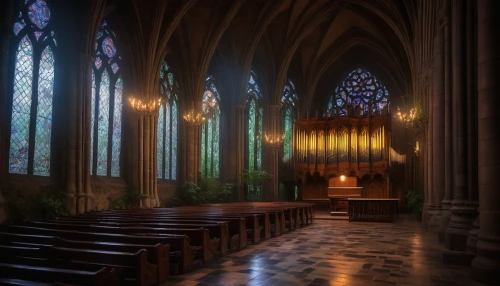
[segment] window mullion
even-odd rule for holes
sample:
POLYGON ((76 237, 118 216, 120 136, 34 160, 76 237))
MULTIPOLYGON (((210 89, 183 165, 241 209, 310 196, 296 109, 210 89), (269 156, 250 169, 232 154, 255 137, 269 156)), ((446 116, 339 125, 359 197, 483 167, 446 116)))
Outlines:
POLYGON ((38 101, 38 89, 39 77, 40 63, 41 53, 37 46, 33 44, 34 57, 33 58, 33 66, 32 89, 32 100, 30 114, 29 137, 28 162, 28 167, 27 174, 34 174, 34 153, 36 137, 36 124, 38 101))
POLYGON ((94 118, 94 127, 92 131, 94 135, 93 136, 93 148, 91 156, 91 160, 93 167, 93 175, 97 175, 97 171, 98 137, 99 112, 100 108, 100 88, 102 76, 102 72, 97 72, 97 70, 94 74, 95 93, 94 106, 94 110, 92 110, 94 118))
POLYGON ((110 78, 109 95, 109 118, 108 131, 107 162, 107 176, 111 178, 112 164, 112 157, 113 131, 114 113, 115 91, 116 84, 117 78, 115 77, 111 78, 111 72, 109 72, 110 78))
POLYGON ((172 179, 172 163, 171 165, 172 159, 172 123, 173 105, 171 105, 168 101, 165 105, 164 112, 164 125, 162 126, 167 126, 167 117, 166 110, 167 110, 166 106, 168 103, 170 112, 169 113, 169 132, 163 132, 164 139, 163 140, 164 144, 163 145, 164 150, 163 163, 164 169, 163 171, 165 180, 166 179, 172 179), (165 171, 166 165, 167 163, 169 167, 168 170, 169 173, 167 175, 165 171), (169 159, 167 162, 166 157, 167 152, 169 152, 169 159), (169 146, 166 145, 168 141, 169 146), (167 137, 170 139, 167 141, 167 137))

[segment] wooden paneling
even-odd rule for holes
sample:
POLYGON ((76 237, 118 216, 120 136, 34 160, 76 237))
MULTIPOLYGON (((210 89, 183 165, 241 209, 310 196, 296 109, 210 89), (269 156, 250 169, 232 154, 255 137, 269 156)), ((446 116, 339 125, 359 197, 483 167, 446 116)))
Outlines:
POLYGON ((341 177, 333 177, 329 179, 329 183, 328 186, 331 187, 356 187, 358 186, 357 181, 358 181, 357 177, 344 177, 344 181, 341 180, 341 177))

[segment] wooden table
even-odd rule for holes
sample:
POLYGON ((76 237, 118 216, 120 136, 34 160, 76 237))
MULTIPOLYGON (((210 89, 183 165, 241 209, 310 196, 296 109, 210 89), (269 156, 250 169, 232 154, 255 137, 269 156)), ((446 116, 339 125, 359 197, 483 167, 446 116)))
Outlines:
POLYGON ((393 222, 397 219, 398 215, 398 209, 399 199, 391 198, 348 198, 349 217, 349 221, 388 221, 393 222))
POLYGON ((330 215, 339 215, 348 216, 348 204, 347 199, 352 198, 357 198, 361 197, 361 193, 362 187, 328 187, 328 193, 329 203, 330 215))

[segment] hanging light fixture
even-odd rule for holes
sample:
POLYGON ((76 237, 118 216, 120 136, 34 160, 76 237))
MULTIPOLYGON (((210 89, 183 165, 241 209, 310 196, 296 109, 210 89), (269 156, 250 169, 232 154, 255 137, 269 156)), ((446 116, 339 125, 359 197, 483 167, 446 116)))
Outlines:
POLYGON ((398 110, 396 114, 404 126, 406 128, 411 130, 416 131, 421 128, 421 124, 425 117, 423 113, 421 105, 418 99, 413 106, 409 104, 410 98, 409 94, 401 97, 402 99, 402 106, 397 107, 398 110))
POLYGON ((272 151, 275 152, 280 146, 283 142, 285 138, 285 134, 280 135, 276 134, 272 135, 267 134, 269 135, 264 135, 264 142, 271 147, 272 151))
POLYGON ((163 104, 163 98, 159 97, 155 99, 137 98, 133 96, 129 97, 129 102, 133 110, 141 114, 146 115, 150 115, 156 113, 161 105, 163 104))
POLYGON ((198 126, 202 124, 205 120, 206 119, 203 114, 202 112, 195 112, 194 108, 193 110, 192 108, 188 113, 183 116, 184 120, 190 124, 194 126, 198 126))

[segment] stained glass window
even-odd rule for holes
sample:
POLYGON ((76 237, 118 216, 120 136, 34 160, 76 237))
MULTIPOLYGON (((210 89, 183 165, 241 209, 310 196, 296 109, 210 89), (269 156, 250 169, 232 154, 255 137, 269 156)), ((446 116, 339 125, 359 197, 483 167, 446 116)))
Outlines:
POLYGON ((381 81, 366 70, 359 68, 357 68, 348 75, 336 89, 334 95, 332 95, 328 103, 326 115, 330 117, 337 116, 353 116, 356 114, 356 110, 359 109, 359 113, 361 116, 374 115, 381 115, 384 109, 388 104, 388 91, 381 81))
POLYGON ((178 84, 174 80, 173 74, 165 61, 160 68, 160 96, 164 99, 164 103, 160 108, 158 116, 157 139, 157 178, 161 179, 176 180, 177 160, 177 135, 178 123, 177 100, 178 84))
POLYGON ((109 28, 107 23, 104 20, 97 35, 96 44, 96 57, 92 72, 92 99, 91 106, 92 110, 91 123, 91 175, 118 177, 120 176, 120 169, 122 110, 123 82, 120 69, 121 59, 115 45, 115 35, 109 28))
POLYGON ((293 147, 292 143, 293 135, 293 128, 294 116, 297 112, 298 100, 298 96, 295 89, 293 82, 289 79, 285 85, 283 94, 281 102, 281 107, 282 129, 285 136, 283 144, 283 162, 288 162, 292 158, 293 152, 293 147))
POLYGON ((263 108, 261 105, 262 95, 259 87, 255 79, 256 77, 252 71, 248 82, 247 95, 247 102, 246 106, 248 122, 247 139, 248 152, 247 169, 250 170, 260 170, 262 166, 262 143, 263 135, 262 130, 263 108))
POLYGON ((11 127, 9 154, 9 173, 30 174, 44 176, 50 176, 50 171, 53 92, 56 44, 53 31, 47 28, 50 20, 50 10, 44 0, 22 0, 20 6, 19 14, 13 26, 13 30, 17 47, 13 79, 11 127))
POLYGON ((216 87, 214 78, 212 76, 208 76, 205 83, 205 90, 202 101, 202 109, 205 114, 206 120, 201 126, 201 172, 203 177, 218 178, 220 169, 220 157, 219 148, 220 136, 219 138, 220 130, 220 109, 219 105, 220 101, 219 95, 216 87))

